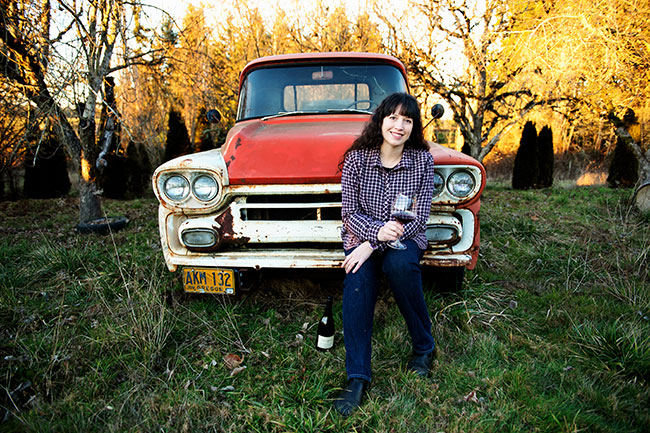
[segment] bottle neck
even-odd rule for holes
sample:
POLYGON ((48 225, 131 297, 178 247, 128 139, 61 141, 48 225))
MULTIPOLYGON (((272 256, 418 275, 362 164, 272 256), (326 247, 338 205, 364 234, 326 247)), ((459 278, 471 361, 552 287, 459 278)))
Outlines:
POLYGON ((330 316, 332 315, 332 310, 333 300, 331 296, 329 297, 328 297, 325 310, 325 315, 330 316))

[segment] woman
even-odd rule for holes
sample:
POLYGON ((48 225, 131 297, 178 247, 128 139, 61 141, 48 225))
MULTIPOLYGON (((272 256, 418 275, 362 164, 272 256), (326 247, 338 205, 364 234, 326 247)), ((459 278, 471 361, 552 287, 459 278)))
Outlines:
POLYGON ((397 93, 389 96, 379 105, 361 135, 346 152, 342 161, 342 237, 346 256, 342 265, 346 272, 343 297, 343 321, 346 356, 347 385, 334 402, 335 409, 346 417, 359 406, 371 379, 371 339, 374 311, 381 274, 386 276, 399 309, 404 318, 412 340, 413 354, 407 368, 425 377, 430 369, 435 347, 428 310, 423 296, 421 273, 419 262, 426 247, 425 224, 429 214, 433 192, 433 160, 423 136, 421 116, 417 100, 408 94, 397 93), (404 225, 389 218, 394 197, 400 193, 416 196, 416 219, 404 225), (392 249, 386 243, 399 239, 407 246, 405 250, 392 249))

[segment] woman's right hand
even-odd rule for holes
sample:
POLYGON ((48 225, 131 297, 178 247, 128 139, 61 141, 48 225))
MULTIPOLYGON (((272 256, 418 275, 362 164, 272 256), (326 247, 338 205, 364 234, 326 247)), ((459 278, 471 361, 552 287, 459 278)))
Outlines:
POLYGON ((380 242, 393 241, 401 238, 404 232, 404 225, 396 221, 388 221, 381 227, 377 234, 377 238, 380 242))
POLYGON ((344 268, 346 273, 355 273, 367 260, 372 254, 374 250, 368 241, 366 241, 360 245, 355 248, 351 253, 346 256, 342 265, 344 268))

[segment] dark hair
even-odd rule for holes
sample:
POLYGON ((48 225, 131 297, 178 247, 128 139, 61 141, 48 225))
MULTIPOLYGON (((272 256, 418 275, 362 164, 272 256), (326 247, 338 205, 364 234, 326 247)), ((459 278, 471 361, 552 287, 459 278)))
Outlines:
POLYGON ((422 124, 420 109, 417 100, 412 96, 406 93, 393 93, 385 98, 376 109, 372 115, 370 120, 366 125, 362 133, 345 152, 338 166, 341 172, 345 159, 350 151, 361 149, 368 149, 380 147, 383 142, 383 138, 381 128, 384 119, 394 113, 413 119, 413 128, 408 140, 405 143, 404 148, 411 148, 415 149, 428 150, 429 146, 424 138, 422 124))

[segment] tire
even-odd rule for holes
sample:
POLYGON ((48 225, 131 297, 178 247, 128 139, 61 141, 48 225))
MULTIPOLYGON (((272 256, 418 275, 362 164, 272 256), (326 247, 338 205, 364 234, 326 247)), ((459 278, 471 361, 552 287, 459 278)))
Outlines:
POLYGON ((465 267, 433 267, 423 268, 423 279, 425 287, 430 287, 437 292, 446 293, 456 293, 461 291, 463 287, 465 267))
POLYGON ((105 217, 80 223, 76 227, 76 232, 83 234, 88 234, 92 233, 104 235, 121 230, 128 224, 128 218, 123 216, 108 216, 110 217, 105 217))
POLYGON ((640 185, 635 191, 634 195, 633 200, 637 208, 643 213, 650 213, 650 181, 640 185))

